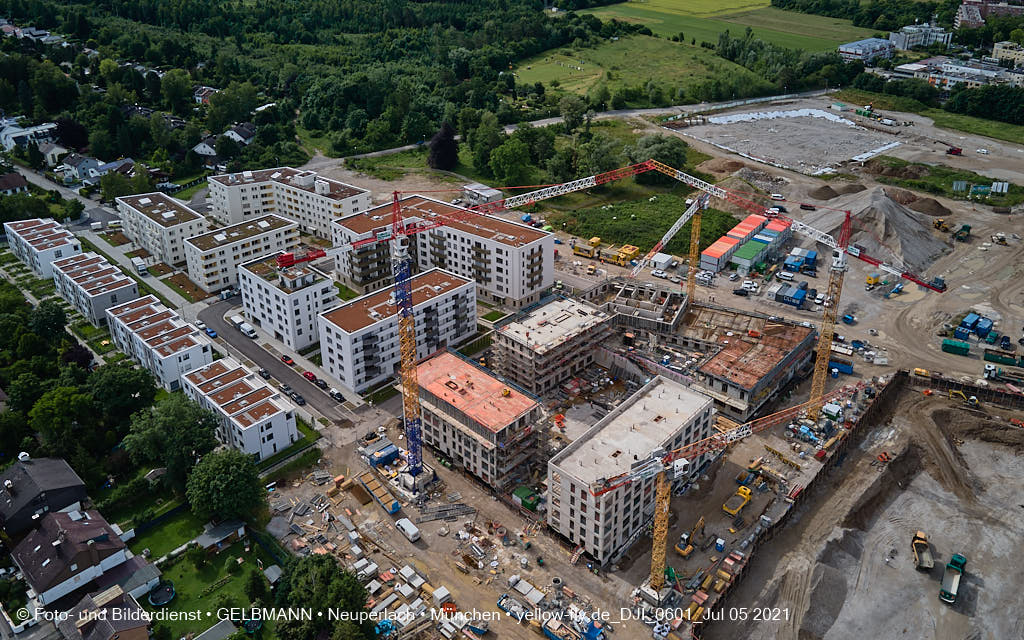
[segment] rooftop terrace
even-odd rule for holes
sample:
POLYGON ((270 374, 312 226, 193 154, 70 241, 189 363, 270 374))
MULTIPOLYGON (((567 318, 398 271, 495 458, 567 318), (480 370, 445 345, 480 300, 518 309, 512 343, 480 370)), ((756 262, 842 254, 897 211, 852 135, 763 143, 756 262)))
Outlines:
POLYGON ((123 196, 116 199, 119 203, 123 203, 160 225, 164 227, 170 227, 189 222, 202 219, 202 216, 175 198, 161 192, 127 196, 123 196))

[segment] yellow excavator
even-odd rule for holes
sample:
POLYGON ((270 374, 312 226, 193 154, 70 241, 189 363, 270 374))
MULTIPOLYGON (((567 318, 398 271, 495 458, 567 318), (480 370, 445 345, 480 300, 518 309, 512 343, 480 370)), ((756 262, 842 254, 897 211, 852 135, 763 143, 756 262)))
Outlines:
POLYGON ((949 398, 952 399, 959 397, 965 405, 975 407, 979 406, 980 403, 976 396, 968 396, 961 390, 949 390, 949 398))
POLYGON ((682 534, 674 547, 675 551, 685 559, 690 556, 694 549, 694 542, 698 534, 703 535, 705 522, 704 518, 702 515, 697 521, 693 528, 688 532, 682 534))
POLYGON ((950 228, 948 224, 944 218, 935 218, 933 221, 933 227, 943 232, 949 232, 950 228))

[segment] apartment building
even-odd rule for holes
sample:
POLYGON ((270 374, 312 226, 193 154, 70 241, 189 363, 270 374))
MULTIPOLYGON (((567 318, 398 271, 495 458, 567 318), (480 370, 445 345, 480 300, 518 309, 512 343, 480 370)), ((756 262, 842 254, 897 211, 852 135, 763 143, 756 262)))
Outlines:
MULTIPOLYGON (((548 525, 601 564, 613 563, 645 532, 653 516, 655 504, 654 486, 657 467, 646 478, 621 486, 597 497, 593 494, 609 479, 635 469, 637 465, 658 453, 663 453, 709 437, 712 432, 715 412, 711 399, 676 382, 658 375, 548 461, 548 525)), ((673 485, 679 486, 705 462, 704 457, 673 467, 673 485)))
POLYGON ((1008 41, 1002 41, 994 44, 992 57, 1002 61, 1007 60, 1011 61, 1014 67, 1024 67, 1024 47, 1014 42, 1008 41))
MULTIPOLYGON (((323 368, 346 388, 361 393, 385 382, 395 375, 400 363, 397 307, 392 290, 384 290, 356 298, 320 314, 318 321, 323 368)), ((472 336, 476 330, 476 303, 475 286, 472 281, 442 269, 432 269, 412 277, 411 285, 416 333, 417 358, 423 358, 445 347, 457 345, 472 336)))
POLYGON ((503 375, 536 395, 546 393, 590 366, 594 360, 594 347, 611 335, 610 315, 589 304, 569 299, 558 299, 519 315, 496 328, 493 344, 496 361, 495 369, 503 375))
POLYGON ((4 223, 4 230, 10 248, 16 257, 32 269, 39 278, 49 279, 53 276, 52 265, 53 261, 81 253, 81 245, 76 237, 52 219, 31 219, 4 223))
MULTIPOLYGON (((535 303, 554 282, 554 235, 529 226, 492 216, 481 215, 461 207, 418 195, 404 198, 401 202, 405 224, 446 222, 443 226, 408 236, 410 253, 419 269, 441 268, 474 280, 478 287, 477 295, 483 300, 513 307, 522 307, 535 303)), ((389 243, 379 242, 339 254, 335 261, 339 279, 360 292, 372 291, 390 284, 391 274, 389 243)), ((332 226, 332 241, 336 247, 391 232, 391 204, 386 204, 337 221, 332 226)))
POLYGON ((926 47, 935 44, 941 44, 948 48, 953 34, 940 26, 924 23, 905 26, 898 32, 891 32, 888 39, 897 50, 909 50, 918 46, 926 47))
POLYGON ((123 273, 119 267, 112 265, 103 256, 90 252, 56 260, 52 263, 53 275, 57 293, 95 326, 105 325, 107 321, 106 310, 115 305, 137 299, 139 295, 137 282, 123 273))
POLYGON ((184 373, 212 362, 212 346, 207 337, 194 326, 183 321, 176 312, 166 308, 155 296, 150 295, 106 310, 111 336, 118 348, 152 373, 159 385, 170 391, 181 389, 181 378, 184 373))
POLYGON ((451 351, 442 351, 418 365, 419 392, 423 441, 497 491, 505 492, 517 481, 526 478, 516 475, 536 453, 535 425, 542 419, 543 412, 540 400, 451 351))
POLYGON ((127 196, 116 198, 117 208, 120 214, 124 233, 133 242, 145 249, 159 261, 169 265, 177 265, 186 262, 184 242, 188 238, 202 234, 207 230, 207 222, 205 218, 178 200, 161 192, 127 196))
POLYGON ((202 289, 210 293, 238 284, 238 265, 256 258, 292 249, 298 244, 298 228, 294 222, 275 215, 267 215, 190 238, 185 241, 185 253, 188 273, 191 280, 202 289))
POLYGON ((886 39, 876 38, 867 38, 861 40, 840 45, 838 51, 842 59, 846 62, 860 61, 869 66, 877 58, 890 58, 894 55, 895 47, 893 43, 886 39))
POLYGON ((185 394, 196 403, 217 415, 219 422, 217 437, 223 443, 262 460, 288 447, 299 438, 293 406, 282 399, 279 391, 229 356, 183 374, 182 383, 185 394))
POLYGON ((325 238, 331 237, 331 221, 365 210, 371 206, 371 193, 363 189, 321 176, 314 172, 286 167, 279 168, 219 175, 209 178, 209 200, 212 206, 211 215, 225 224, 234 224, 269 214, 279 215, 296 222, 302 232, 325 238))
POLYGON ((317 342, 319 338, 317 319, 321 312, 336 305, 339 300, 338 291, 333 282, 326 274, 314 268, 308 263, 301 263, 285 268, 278 268, 277 261, 278 254, 273 254, 239 266, 239 283, 246 317, 254 324, 284 343, 288 347, 297 351, 317 342))

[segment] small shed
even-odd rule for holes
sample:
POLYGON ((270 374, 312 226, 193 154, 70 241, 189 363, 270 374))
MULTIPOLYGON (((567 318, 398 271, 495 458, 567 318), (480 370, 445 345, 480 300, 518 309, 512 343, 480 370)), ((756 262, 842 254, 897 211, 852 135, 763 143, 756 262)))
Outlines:
POLYGON ((654 255, 651 260, 654 269, 667 269, 671 263, 673 259, 671 255, 659 252, 654 255))
POLYGON ((195 539, 196 543, 205 550, 216 553, 224 549, 245 536, 245 522, 240 520, 230 520, 217 524, 207 523, 204 528, 204 532, 195 539))

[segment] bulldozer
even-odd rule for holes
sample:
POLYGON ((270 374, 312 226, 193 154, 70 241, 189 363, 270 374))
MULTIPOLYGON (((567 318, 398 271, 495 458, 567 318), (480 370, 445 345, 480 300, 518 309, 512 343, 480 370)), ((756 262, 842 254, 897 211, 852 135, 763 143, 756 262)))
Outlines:
POLYGON ((937 218, 933 220, 933 227, 943 232, 949 232, 950 228, 948 224, 944 218, 937 218))

